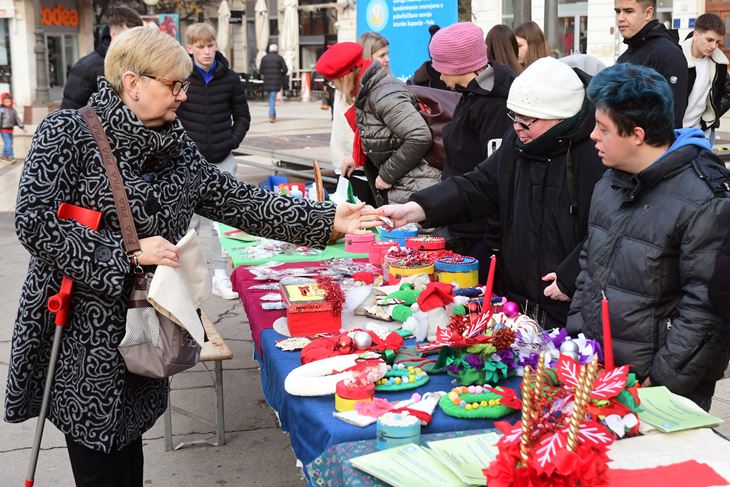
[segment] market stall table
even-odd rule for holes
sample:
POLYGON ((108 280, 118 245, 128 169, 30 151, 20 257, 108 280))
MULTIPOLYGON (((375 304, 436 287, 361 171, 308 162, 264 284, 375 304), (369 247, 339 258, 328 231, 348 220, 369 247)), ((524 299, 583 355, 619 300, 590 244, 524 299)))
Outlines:
MULTIPOLYGON (((255 346, 255 357, 260 363, 262 388, 267 402, 277 413, 283 430, 288 432, 297 458, 305 464, 309 463, 331 446, 345 442, 375 438, 375 424, 362 428, 350 425, 333 417, 334 396, 308 397, 290 396, 284 389, 284 381, 288 373, 300 365, 300 352, 285 352, 275 347, 277 341, 286 338, 272 329, 273 322, 284 314, 284 310, 268 311, 262 309, 260 297, 268 291, 249 290, 250 285, 259 283, 245 267, 238 267, 232 275, 233 288, 238 292, 248 317, 255 346)), ((493 421, 459 419, 448 416, 436 407, 431 424, 421 430, 425 434, 452 431, 482 429, 492 427, 493 421)), ((449 391, 454 385, 450 376, 432 374, 429 382, 421 388, 394 393, 377 393, 377 397, 383 397, 395 401, 409 398, 414 392, 449 391)), ((520 378, 512 377, 504 385, 508 387, 518 388, 520 378)), ((280 268, 303 267, 311 266, 311 263, 283 264, 280 268)), ((519 413, 514 413, 505 418, 513 422, 519 413)), ((413 344, 413 340, 408 340, 408 344, 413 344)))

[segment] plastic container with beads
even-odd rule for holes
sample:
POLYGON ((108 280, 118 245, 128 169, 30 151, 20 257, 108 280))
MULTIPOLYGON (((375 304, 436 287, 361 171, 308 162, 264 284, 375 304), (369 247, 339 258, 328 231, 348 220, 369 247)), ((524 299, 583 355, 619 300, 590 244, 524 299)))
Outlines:
POLYGON ((418 230, 416 228, 410 229, 398 229, 398 228, 388 231, 381 228, 380 230, 381 238, 384 240, 394 240, 398 242, 401 247, 406 247, 406 240, 407 238, 416 236, 418 234, 418 230))
POLYGON ((468 288, 478 286, 478 278, 479 264, 478 260, 472 257, 454 254, 450 256, 444 256, 437 259, 434 263, 437 279, 441 282, 449 284, 456 284, 462 288, 468 288))
POLYGON ((444 237, 428 236, 421 235, 421 236, 410 237, 406 239, 406 247, 411 249, 421 251, 424 255, 432 257, 433 259, 434 255, 442 253, 445 249, 446 243, 444 237))
POLYGON ((388 283, 391 285, 399 283, 402 278, 405 277, 420 274, 425 274, 432 276, 434 272, 434 264, 427 260, 423 260, 410 263, 399 261, 389 263, 389 274, 388 283))
POLYGON ((375 386, 372 382, 362 388, 355 385, 348 385, 343 381, 341 381, 336 384, 335 405, 335 409, 340 412, 349 411, 354 410, 357 403, 362 402, 372 402, 374 397, 375 390, 375 386))
POLYGON ((370 245, 377 239, 374 233, 369 233, 364 235, 350 234, 346 234, 345 239, 345 250, 348 252, 362 254, 368 254, 370 245))
POLYGON ((392 247, 400 247, 396 241, 392 240, 380 240, 370 244, 368 250, 369 259, 369 263, 378 267, 382 266, 384 257, 387 251, 392 247))
POLYGON ((420 439, 421 421, 416 417, 411 415, 406 412, 401 413, 386 413, 377 420, 376 433, 376 449, 383 450, 411 443, 420 444, 420 439))

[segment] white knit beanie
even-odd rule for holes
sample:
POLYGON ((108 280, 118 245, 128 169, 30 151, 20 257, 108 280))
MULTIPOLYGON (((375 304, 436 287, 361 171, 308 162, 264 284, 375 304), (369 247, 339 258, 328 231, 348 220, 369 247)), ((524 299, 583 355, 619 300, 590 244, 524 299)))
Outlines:
POLYGON ((544 57, 534 62, 519 75, 512 83, 507 100, 507 108, 517 114, 542 119, 566 119, 575 115, 581 110, 585 96, 585 88, 582 82, 572 68, 552 57, 544 57))

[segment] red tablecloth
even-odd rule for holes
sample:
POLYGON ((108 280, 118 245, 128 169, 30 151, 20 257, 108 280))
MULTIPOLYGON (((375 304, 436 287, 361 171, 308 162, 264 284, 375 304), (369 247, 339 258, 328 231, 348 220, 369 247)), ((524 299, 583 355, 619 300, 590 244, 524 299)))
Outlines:
MULTIPOLYGON (((261 340, 260 336, 263 329, 272 328, 275 320, 280 317, 285 316, 285 310, 264 310, 261 306, 261 296, 272 291, 264 290, 249 289, 252 285, 266 283, 271 281, 256 280, 253 274, 249 271, 247 266, 238 266, 231 275, 232 289, 238 293, 249 321, 252 338, 259 356, 262 356, 261 340)), ((320 265, 324 266, 326 262, 305 262, 301 263, 288 263, 275 267, 279 269, 313 267, 320 265)), ((359 262, 368 262, 364 259, 354 259, 359 262)))

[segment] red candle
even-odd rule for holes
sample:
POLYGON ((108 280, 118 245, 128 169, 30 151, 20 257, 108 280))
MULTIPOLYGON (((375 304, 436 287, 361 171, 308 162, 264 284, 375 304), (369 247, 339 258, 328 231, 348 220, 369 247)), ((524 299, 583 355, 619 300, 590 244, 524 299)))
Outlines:
POLYGON ((487 280, 485 292, 484 296, 487 301, 489 309, 493 308, 492 307, 491 300, 494 281, 494 277, 496 266, 496 256, 492 255, 490 259, 490 265, 487 280))
POLYGON ((602 317, 603 339, 604 363, 606 370, 612 370, 614 367, 614 358, 613 353, 611 329, 609 308, 609 304, 603 291, 602 292, 602 317))

